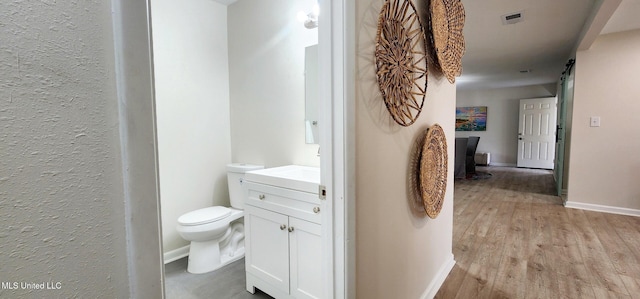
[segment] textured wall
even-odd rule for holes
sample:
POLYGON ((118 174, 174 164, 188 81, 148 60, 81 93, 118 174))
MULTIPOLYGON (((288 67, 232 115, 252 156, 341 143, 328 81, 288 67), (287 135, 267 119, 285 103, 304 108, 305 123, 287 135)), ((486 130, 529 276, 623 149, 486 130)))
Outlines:
POLYGON ((121 163, 119 148, 117 103, 115 95, 110 1, 44 1, 3 1, 0 5, 0 253, 1 281, 0 297, 17 298, 128 297, 128 284, 125 251, 121 163), (54 289, 34 290, 41 282, 54 289))

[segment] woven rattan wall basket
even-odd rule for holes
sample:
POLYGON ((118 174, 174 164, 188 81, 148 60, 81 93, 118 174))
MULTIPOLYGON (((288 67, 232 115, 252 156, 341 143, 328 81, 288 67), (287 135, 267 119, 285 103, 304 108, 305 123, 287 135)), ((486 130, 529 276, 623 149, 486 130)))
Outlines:
POLYGON ((446 136, 441 126, 436 124, 428 129, 422 151, 420 162, 420 180, 421 195, 426 213, 430 217, 435 219, 441 211, 445 196, 447 184, 448 160, 446 136))
POLYGON ((397 123, 403 126, 408 126, 414 123, 422 110, 426 93, 427 83, 427 69, 426 40, 422 26, 413 3, 409 0, 387 0, 382 7, 379 17, 376 40, 375 60, 378 84, 387 109, 397 123))
POLYGON ((431 30, 431 37, 438 65, 449 82, 455 83, 455 77, 460 76, 462 72, 462 57, 465 51, 465 43, 463 33, 463 29, 465 21, 465 12, 461 0, 430 0, 431 30))

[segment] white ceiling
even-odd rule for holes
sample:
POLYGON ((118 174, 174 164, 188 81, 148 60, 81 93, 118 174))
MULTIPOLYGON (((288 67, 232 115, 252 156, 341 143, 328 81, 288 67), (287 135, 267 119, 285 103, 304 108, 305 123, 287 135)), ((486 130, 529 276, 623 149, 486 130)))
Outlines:
POLYGON ((640 28, 640 16, 638 16, 640 13, 640 0, 623 0, 608 22, 603 29, 601 33, 605 34, 618 32, 636 29, 640 28))
MULTIPOLYGON (((458 89, 474 89, 495 88, 541 84, 552 84, 557 81, 567 61, 591 25, 590 21, 601 2, 607 2, 615 8, 621 0, 487 0, 483 1, 471 0, 462 0, 466 13, 466 20, 464 31, 466 50, 462 61, 464 74, 456 80, 458 89), (502 26, 501 15, 524 11, 524 22, 502 26), (520 73, 524 70, 531 70, 527 73, 520 73)), ((640 28, 640 18, 634 15, 640 14, 640 0, 624 0, 601 32, 602 27, 597 28, 598 32, 609 33, 640 28)))

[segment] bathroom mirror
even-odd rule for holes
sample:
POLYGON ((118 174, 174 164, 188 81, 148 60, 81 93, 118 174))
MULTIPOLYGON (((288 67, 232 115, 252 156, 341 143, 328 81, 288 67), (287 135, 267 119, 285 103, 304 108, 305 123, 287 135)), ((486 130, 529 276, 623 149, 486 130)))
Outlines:
POLYGON ((318 47, 317 44, 305 48, 305 140, 307 144, 318 144, 318 74, 318 47))

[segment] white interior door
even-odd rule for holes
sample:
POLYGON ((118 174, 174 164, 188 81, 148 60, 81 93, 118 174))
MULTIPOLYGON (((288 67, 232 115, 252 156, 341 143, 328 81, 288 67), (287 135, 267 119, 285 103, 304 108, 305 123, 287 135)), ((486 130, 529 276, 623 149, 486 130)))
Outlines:
POLYGON ((555 145, 555 135, 557 111, 555 96, 547 98, 525 99, 520 100, 519 119, 518 148, 518 153, 517 166, 520 167, 550 169, 554 169, 555 145))

